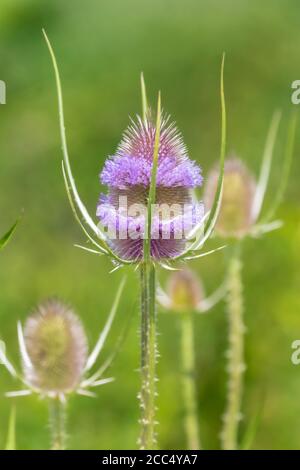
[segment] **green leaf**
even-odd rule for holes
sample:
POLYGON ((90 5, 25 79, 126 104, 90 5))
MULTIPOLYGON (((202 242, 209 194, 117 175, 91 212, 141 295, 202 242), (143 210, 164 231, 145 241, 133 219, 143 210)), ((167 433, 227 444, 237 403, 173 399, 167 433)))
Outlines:
POLYGON ((266 223, 270 221, 274 217, 276 212, 278 208, 282 202, 287 185, 291 167, 294 149, 296 131, 297 123, 297 117, 296 113, 293 113, 290 119, 288 130, 288 134, 284 156, 283 164, 279 186, 277 189, 273 202, 265 218, 263 218, 263 222, 266 223))
MULTIPOLYGON (((220 157, 220 168, 218 180, 217 189, 213 203, 204 227, 204 235, 193 243, 180 255, 172 259, 173 261, 186 259, 186 256, 197 250, 200 250, 213 232, 220 211, 222 199, 224 179, 224 170, 226 146, 226 108, 224 88, 224 72, 225 54, 223 54, 221 66, 220 83, 221 112, 221 134, 220 157)), ((203 222, 202 220, 196 230, 200 230, 202 226, 203 222)), ((203 217, 206 218, 207 214, 203 217)))
POLYGON ((5 449, 6 450, 16 450, 16 410, 15 406, 12 406, 9 420, 7 438, 5 449))
POLYGON ((207 252, 199 253, 201 254, 195 254, 193 251, 190 256, 186 256, 185 259, 185 260, 189 260, 198 259, 207 256, 224 249, 228 246, 227 245, 223 245, 223 246, 218 247, 207 252))
POLYGON ((92 243, 98 246, 101 251, 106 252, 112 257, 123 264, 129 264, 128 260, 122 260, 113 253, 106 242, 106 237, 104 233, 95 223, 80 198, 72 172, 69 157, 65 128, 64 111, 62 91, 60 76, 56 58, 53 49, 44 29, 43 32, 51 57, 55 76, 57 92, 59 115, 59 122, 63 156, 63 173, 68 197, 74 214, 81 227, 92 243), (84 227, 79 217, 78 212, 79 212, 84 222, 97 238, 101 244, 101 248, 95 241, 84 227))
POLYGON ((117 340, 115 345, 112 349, 112 351, 104 362, 96 372, 90 377, 84 380, 81 385, 85 387, 90 386, 93 382, 101 377, 111 365, 116 357, 119 353, 128 335, 131 324, 133 318, 136 305, 134 304, 133 308, 127 316, 128 317, 125 322, 125 324, 117 340))
POLYGON ((265 195, 269 180, 272 162, 273 156, 273 152, 274 148, 279 125, 281 117, 281 113, 278 111, 276 111, 272 118, 267 137, 263 156, 261 169, 252 209, 252 214, 253 220, 257 220, 261 212, 262 207, 265 195))
POLYGON ((100 251, 91 249, 87 247, 77 244, 74 244, 75 247, 91 253, 96 254, 100 256, 103 256, 104 253, 100 251))
POLYGON ((241 449, 239 450, 250 450, 256 435, 258 427, 260 422, 262 411, 261 407, 259 407, 259 408, 253 415, 250 419, 241 443, 239 448, 241 449))
POLYGON ((148 103, 146 89, 143 72, 142 72, 140 77, 141 85, 142 106, 142 112, 143 120, 145 121, 147 117, 148 109, 148 103))
POLYGON ((7 245, 13 234, 19 222, 19 218, 8 231, 0 240, 0 251, 7 245))
POLYGON ((160 259, 159 264, 159 265, 164 269, 168 271, 177 271, 180 269, 175 267, 174 267, 170 265, 167 261, 161 261, 160 259))
POLYGON ((75 218, 79 224, 82 229, 84 233, 91 242, 93 244, 104 254, 107 254, 106 248, 95 241, 94 239, 89 233, 81 221, 74 202, 72 196, 69 186, 67 177, 64 165, 64 162, 62 162, 62 169, 65 186, 70 205, 75 218))
POLYGON ((97 358, 104 345, 116 314, 119 304, 120 300, 126 281, 126 276, 122 280, 115 297, 115 299, 107 320, 105 325, 101 333, 95 346, 88 359, 85 367, 85 371, 88 371, 94 365, 97 358))
POLYGON ((65 128, 64 111, 62 91, 60 76, 59 72, 56 58, 53 49, 47 36, 45 31, 43 29, 43 33, 49 50, 53 65, 55 76, 56 82, 58 103, 59 115, 59 121, 61 138, 62 148, 66 173, 71 190, 76 204, 83 218, 83 219, 96 235, 101 238, 99 231, 96 225, 90 216, 86 208, 82 202, 79 196, 75 183, 70 164, 66 136, 65 128))
POLYGON ((221 108, 221 135, 220 158, 220 168, 217 189, 216 193, 211 210, 210 215, 205 227, 205 233, 209 231, 209 235, 211 234, 216 223, 220 210, 222 197, 224 176, 225 153, 226 151, 226 129, 227 125, 226 110, 225 98, 224 89, 224 72, 225 54, 223 54, 221 66, 220 88, 221 108))

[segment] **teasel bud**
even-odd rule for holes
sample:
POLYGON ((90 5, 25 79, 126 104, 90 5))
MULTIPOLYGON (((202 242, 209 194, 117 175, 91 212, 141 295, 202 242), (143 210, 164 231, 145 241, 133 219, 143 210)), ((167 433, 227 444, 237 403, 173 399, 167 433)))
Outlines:
POLYGON ((181 270, 175 271, 169 276, 165 292, 160 285, 158 286, 157 301, 163 308, 169 311, 180 313, 194 312, 199 313, 205 313, 212 309, 215 305, 223 299, 226 293, 226 287, 224 282, 210 295, 206 297, 204 286, 202 281, 194 271, 185 267, 181 270))
MULTIPOLYGON (((220 213, 215 228, 215 233, 222 237, 230 237, 239 239, 248 234, 256 221, 253 211, 253 206, 256 190, 256 181, 244 164, 237 157, 232 157, 226 161, 224 172, 224 187, 220 213)), ((205 188, 204 200, 207 208, 211 208, 213 203, 214 196, 217 188, 218 176, 218 172, 216 168, 209 174, 205 188)))
POLYGON ((83 375, 84 369, 87 359, 88 352, 86 335, 80 321, 71 308, 65 305, 60 301, 52 299, 42 303, 28 319, 25 324, 24 333, 25 345, 28 355, 29 361, 22 360, 24 376, 26 380, 32 388, 46 394, 51 394, 69 393, 77 389, 83 375))
POLYGON ((198 309, 200 304, 204 297, 204 289, 201 281, 191 269, 184 268, 183 270, 174 272, 169 278, 167 288, 167 293, 171 302, 171 307, 173 311, 182 312, 196 310, 198 309))

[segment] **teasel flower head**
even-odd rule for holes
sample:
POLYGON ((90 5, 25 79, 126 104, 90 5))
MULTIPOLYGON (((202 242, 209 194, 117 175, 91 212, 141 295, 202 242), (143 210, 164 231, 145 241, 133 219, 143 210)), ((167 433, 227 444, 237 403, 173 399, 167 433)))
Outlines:
MULTIPOLYGON (((234 157, 230 157, 225 161, 223 197, 221 204, 220 211, 215 228, 216 235, 225 238, 231 238, 239 240, 247 236, 257 237, 265 233, 281 227, 283 223, 279 220, 272 220, 281 201, 286 187, 292 158, 295 135, 296 123, 295 115, 291 117, 288 133, 287 143, 284 158, 281 179, 271 206, 264 216, 262 212, 271 171, 275 143, 281 116, 279 112, 275 112, 272 118, 266 141, 260 173, 257 181, 240 158, 234 157)), ((204 197, 204 202, 207 208, 212 207, 214 195, 216 191, 217 183, 217 172, 215 168, 209 175, 205 186, 204 197)))
POLYGON ((18 336, 22 367, 22 371, 18 372, 6 355, 4 351, 0 350, 0 359, 14 378, 18 379, 25 385, 25 389, 6 393, 9 397, 29 395, 35 392, 43 397, 58 398, 65 402, 67 396, 72 393, 89 396, 96 396, 90 389, 111 382, 113 378, 101 378, 110 365, 114 356, 114 352, 91 376, 87 377, 88 372, 94 367, 97 359, 103 347, 113 321, 124 285, 124 280, 118 289, 114 303, 106 323, 92 352, 88 355, 88 347, 87 338, 83 327, 79 319, 72 309, 57 299, 50 299, 40 304, 29 316, 25 324, 24 331, 20 322, 18 324, 18 336))
POLYGON ((126 265, 139 264, 146 259, 167 269, 173 269, 174 262, 199 258, 217 250, 212 250, 206 253, 200 252, 213 231, 219 210, 222 193, 226 132, 226 117, 223 81, 224 57, 222 62, 220 88, 222 117, 221 124, 220 171, 217 190, 212 210, 204 214, 203 204, 196 200, 194 190, 202 185, 202 176, 199 166, 190 159, 180 133, 167 116, 162 113, 160 95, 158 99, 156 119, 152 117, 148 103, 143 77, 141 78, 143 111, 142 117, 138 117, 128 128, 115 154, 108 158, 101 173, 101 181, 108 189, 107 194, 101 195, 97 208, 96 214, 99 220, 97 224, 86 208, 79 195, 71 168, 65 132, 63 101, 60 77, 56 59, 47 35, 43 32, 51 57, 55 74, 58 98, 60 127, 63 153, 62 169, 67 193, 72 210, 86 237, 90 246, 75 245, 89 252, 108 256, 114 265, 113 270, 126 265), (160 210, 164 211, 162 218, 160 210))
MULTIPOLYGON (((107 160, 101 175, 101 183, 109 187, 107 196, 101 196, 97 210, 97 215, 104 227, 117 226, 115 237, 110 242, 112 250, 122 258, 128 260, 137 261, 142 259, 147 216, 147 203, 151 183, 155 138, 157 130, 149 111, 145 119, 138 117, 126 131, 115 155, 107 160), (122 229, 125 233, 125 237, 119 237, 122 229), (134 212, 139 207, 136 214, 130 214, 132 207, 134 212), (128 212, 122 204, 122 200, 127 205, 128 212)), ((156 195, 155 204, 163 210, 153 213, 151 241, 151 257, 155 259, 168 259, 178 256, 183 252, 186 242, 184 235, 184 224, 189 222, 186 217, 190 216, 190 230, 203 219, 203 204, 194 201, 192 190, 202 185, 202 178, 199 166, 190 160, 181 136, 175 125, 167 117, 162 119, 159 132, 158 157, 156 179, 156 195)))
POLYGON ((160 285, 158 289, 157 299, 160 305, 167 311, 186 314, 192 312, 201 313, 205 313, 212 309, 219 301, 223 299, 226 293, 225 283, 220 285, 209 297, 206 297, 202 280, 199 277, 194 271, 185 267, 181 270, 175 271, 169 276, 165 292, 160 285))

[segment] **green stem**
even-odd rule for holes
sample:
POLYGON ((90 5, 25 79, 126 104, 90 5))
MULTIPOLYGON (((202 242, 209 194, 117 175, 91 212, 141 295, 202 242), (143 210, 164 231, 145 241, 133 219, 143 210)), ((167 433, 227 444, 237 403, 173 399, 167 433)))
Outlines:
MULTIPOLYGON (((145 219, 145 234, 143 246, 143 259, 140 270, 141 270, 141 375, 142 382, 140 395, 141 417, 141 426, 140 449, 154 449, 156 444, 155 433, 155 419, 156 371, 156 293, 155 266, 151 259, 152 216, 152 207, 156 199, 156 182, 160 140, 161 120, 161 101, 159 92, 157 110, 156 126, 153 153, 153 159, 150 185, 147 206, 147 215, 145 219)), ((145 115, 147 111, 146 93, 144 88, 142 91, 144 99, 143 107, 145 115)))
POLYGON ((66 404, 61 402, 61 400, 57 399, 49 399, 49 420, 51 436, 51 450, 66 450, 66 433, 65 429, 66 421, 66 404))
POLYGON ((155 295, 155 266, 150 262, 143 261, 140 271, 141 273, 141 378, 142 382, 140 395, 141 415, 141 425, 140 448, 149 450, 154 449, 156 444, 155 433, 155 406, 156 384, 156 318, 155 295))
POLYGON ((241 409, 243 386, 243 375, 245 370, 244 355, 244 338, 245 328, 243 320, 243 289, 241 273, 242 269, 242 264, 240 256, 239 247, 235 247, 234 254, 230 257, 227 278, 228 295, 227 304, 229 327, 228 375, 229 373, 228 388, 227 406, 224 418, 224 425, 221 437, 222 439, 222 446, 224 450, 236 450, 238 447, 238 432, 239 422, 241 418, 241 409))
POLYGON ((182 374, 182 386, 184 410, 184 424, 187 438, 188 450, 195 450, 200 449, 200 445, 199 430, 197 412, 196 388, 195 383, 195 359, 194 334, 193 317, 191 313, 183 313, 181 316, 181 352, 182 374))

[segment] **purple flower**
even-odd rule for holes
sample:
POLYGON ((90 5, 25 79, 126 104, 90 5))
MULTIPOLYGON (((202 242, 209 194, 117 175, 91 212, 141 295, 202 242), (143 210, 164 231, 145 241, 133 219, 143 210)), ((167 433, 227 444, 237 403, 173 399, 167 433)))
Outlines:
MULTIPOLYGON (((109 242, 114 252, 120 257, 127 260, 140 260, 143 255, 143 241, 147 216, 147 201, 151 179, 155 136, 156 129, 151 118, 143 120, 139 117, 126 131, 115 155, 108 158, 100 175, 101 183, 108 186, 108 195, 101 195, 97 209, 97 215, 108 233, 109 242)), ((187 234, 203 216, 203 206, 193 200, 192 189, 202 185, 201 171, 198 165, 189 159, 186 148, 182 140, 181 135, 174 124, 169 122, 169 118, 164 118, 161 125, 156 184, 156 204, 152 211, 151 236, 151 256, 157 259, 166 258, 172 258, 181 254, 185 250, 187 234)))

